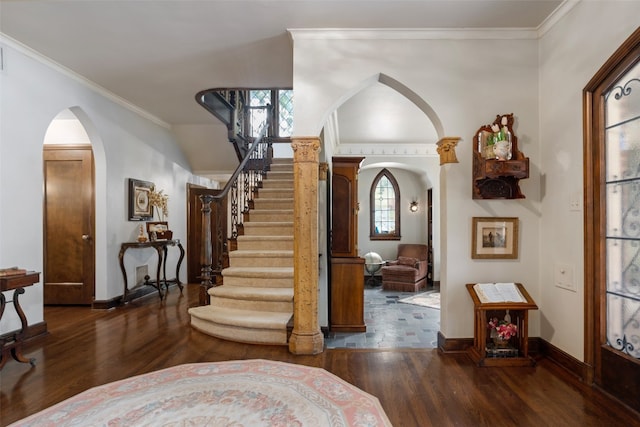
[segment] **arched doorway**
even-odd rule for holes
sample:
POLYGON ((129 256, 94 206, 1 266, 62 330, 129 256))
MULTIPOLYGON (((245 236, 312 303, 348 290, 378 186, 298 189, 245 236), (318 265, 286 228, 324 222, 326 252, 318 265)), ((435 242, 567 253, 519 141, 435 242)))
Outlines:
POLYGON ((89 305, 94 301, 95 291, 95 226, 94 165, 92 148, 85 128, 70 110, 64 110, 53 119, 44 138, 43 153, 44 193, 43 205, 44 257, 43 264, 44 304, 89 305))
MULTIPOLYGON (((435 144, 444 134, 438 117, 428 104, 409 88, 388 76, 380 74, 367 80, 336 103, 334 111, 329 114, 322 132, 326 151, 331 152, 328 156, 360 156, 365 157, 358 178, 358 247, 359 257, 369 252, 379 253, 386 260, 396 259, 398 243, 421 243, 433 246, 436 259, 437 272, 439 276, 439 203, 439 189, 440 167, 435 144), (372 179, 384 168, 391 168, 402 180, 401 199, 398 214, 402 223, 402 235, 395 239, 375 240, 369 234, 369 191, 372 179), (409 210, 411 202, 416 202, 419 209, 415 212, 409 210), (428 205, 432 213, 428 216, 428 205)), ((395 300, 399 296, 391 296, 387 302, 377 294, 373 304, 396 308, 395 300)), ((435 347, 440 314, 436 312, 434 340, 420 340, 427 346, 432 342, 435 347)), ((401 331, 387 331, 387 336, 396 335, 401 331)), ((396 342, 398 346, 405 344, 411 346, 408 339, 405 343, 396 342)), ((372 295, 365 288, 365 299, 372 295)), ((365 301, 365 324, 367 316, 367 301, 365 301)))

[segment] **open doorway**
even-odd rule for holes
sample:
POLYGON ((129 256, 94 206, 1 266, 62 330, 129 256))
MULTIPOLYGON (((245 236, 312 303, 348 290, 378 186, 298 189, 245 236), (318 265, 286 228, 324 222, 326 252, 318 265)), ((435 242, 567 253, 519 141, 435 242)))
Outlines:
MULTIPOLYGON (((437 116, 428 104, 407 87, 387 76, 380 74, 362 84, 361 89, 344 100, 329 117, 323 131, 325 146, 332 150, 331 155, 346 158, 352 156, 364 158, 358 173, 357 251, 359 258, 370 252, 378 253, 383 260, 395 260, 399 243, 414 243, 428 245, 430 256, 429 287, 415 293, 438 291, 433 285, 439 278, 439 206, 440 166, 435 144, 443 135, 442 126, 437 116), (386 169, 398 180, 396 206, 389 212, 396 212, 394 223, 398 233, 378 239, 372 238, 374 227, 369 223, 372 216, 370 190, 374 178, 386 169)), ((326 341, 328 347, 383 348, 406 347, 432 348, 437 346, 437 333, 440 328, 440 310, 399 302, 414 295, 414 292, 394 292, 365 285, 363 299, 366 333, 332 333, 326 341), (417 338, 426 333, 430 338, 417 338)))

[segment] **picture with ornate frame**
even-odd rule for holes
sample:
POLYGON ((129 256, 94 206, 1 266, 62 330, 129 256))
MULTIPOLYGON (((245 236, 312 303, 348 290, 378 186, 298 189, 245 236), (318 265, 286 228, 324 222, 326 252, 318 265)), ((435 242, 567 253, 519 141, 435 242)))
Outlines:
POLYGON ((168 222, 164 221, 160 221, 156 222, 146 222, 147 228, 147 233, 152 241, 157 240, 166 240, 171 239, 172 235, 172 231, 168 227, 168 222))
POLYGON ((472 259, 518 259, 518 245, 519 219, 516 217, 473 217, 472 228, 472 259))
POLYGON ((149 195, 155 185, 151 182, 145 181, 129 178, 129 221, 144 221, 153 219, 153 207, 149 200, 149 195))

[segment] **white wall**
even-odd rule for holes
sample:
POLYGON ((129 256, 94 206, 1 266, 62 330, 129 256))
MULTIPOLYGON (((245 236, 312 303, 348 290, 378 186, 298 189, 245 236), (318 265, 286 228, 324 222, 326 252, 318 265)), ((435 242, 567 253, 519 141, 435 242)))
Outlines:
POLYGON ((540 39, 540 142, 542 147, 540 173, 543 178, 541 190, 541 215, 544 219, 540 231, 540 264, 541 298, 538 302, 541 308, 540 336, 580 360, 584 357, 584 283, 583 208, 573 212, 568 204, 574 197, 582 201, 583 191, 583 108, 582 91, 598 70, 639 25, 640 1, 582 1, 556 25, 540 39), (575 292, 556 287, 554 276, 558 264, 565 264, 573 267, 576 288, 575 292))
MULTIPOLYGON (((106 96, 83 80, 61 70, 10 40, 1 38, 5 67, 0 73, 0 192, 2 199, 0 212, 0 266, 17 266, 42 272, 43 258, 42 202, 43 198, 42 145, 49 126, 58 113, 69 108, 78 116, 91 141, 95 159, 96 191, 96 300, 107 300, 123 294, 123 281, 118 262, 120 243, 136 239, 138 223, 127 221, 127 177, 152 181, 169 195, 169 222, 176 238, 186 238, 186 182, 199 180, 192 176, 189 165, 168 128, 152 118, 124 106, 113 97, 106 96)), ((43 322, 43 302, 42 283, 28 288, 21 299, 29 324, 43 322)), ((0 333, 19 328, 19 322, 13 310, 7 309, 0 325, 0 333)), ((181 271, 182 280, 186 279, 186 266, 181 271)))
POLYGON ((384 260, 394 260, 397 256, 397 247, 399 243, 416 243, 427 244, 426 190, 418 176, 412 172, 396 168, 387 168, 397 181, 400 191, 400 224, 401 240, 370 240, 370 192, 373 181, 382 168, 362 168, 358 177, 358 198, 360 205, 358 216, 358 252, 361 257, 368 252, 372 251, 380 254, 384 260), (415 213, 409 212, 409 205, 412 200, 416 200, 419 205, 419 211, 415 213))

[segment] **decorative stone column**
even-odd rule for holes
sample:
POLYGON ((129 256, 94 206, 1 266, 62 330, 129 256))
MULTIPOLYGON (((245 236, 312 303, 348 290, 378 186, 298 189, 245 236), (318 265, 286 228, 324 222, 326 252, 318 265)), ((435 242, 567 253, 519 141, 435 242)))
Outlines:
POLYGON ((444 137, 437 142, 437 151, 440 156, 440 165, 448 163, 458 163, 458 158, 457 160, 455 149, 461 137, 444 137))
POLYGON ((294 321, 293 330, 289 342, 290 353, 304 355, 322 353, 324 346, 324 338, 320 330, 318 320, 318 189, 320 140, 316 137, 292 137, 294 180, 294 321))

